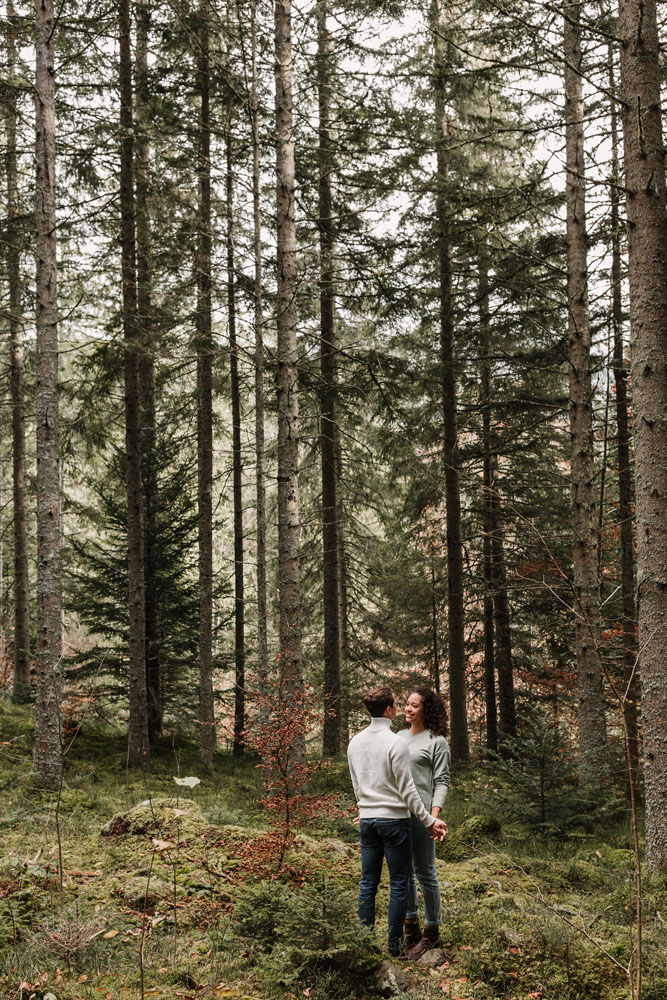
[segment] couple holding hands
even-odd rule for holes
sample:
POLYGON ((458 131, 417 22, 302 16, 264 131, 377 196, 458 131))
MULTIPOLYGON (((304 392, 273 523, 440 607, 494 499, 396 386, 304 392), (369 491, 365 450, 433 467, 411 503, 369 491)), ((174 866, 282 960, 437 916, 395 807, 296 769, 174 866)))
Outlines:
POLYGON ((372 927, 375 919, 375 899, 385 857, 390 879, 388 950, 392 956, 414 959, 429 949, 440 945, 441 897, 435 866, 435 842, 445 840, 447 826, 439 817, 448 792, 450 753, 445 735, 446 709, 440 697, 428 688, 418 688, 408 698, 404 714, 409 728, 397 734, 390 730, 397 713, 393 694, 388 687, 378 687, 365 696, 364 704, 371 717, 370 725, 351 740, 348 747, 348 761, 358 808, 362 868, 358 914, 361 922, 372 927), (422 892, 424 907, 424 935, 419 928, 417 880, 422 892))

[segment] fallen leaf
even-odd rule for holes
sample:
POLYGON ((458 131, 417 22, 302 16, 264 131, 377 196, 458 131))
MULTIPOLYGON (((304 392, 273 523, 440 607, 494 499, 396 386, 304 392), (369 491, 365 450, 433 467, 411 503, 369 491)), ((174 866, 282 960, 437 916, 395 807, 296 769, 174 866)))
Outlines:
POLYGON ((118 935, 119 931, 116 929, 112 929, 105 933, 104 932, 103 938, 108 939, 114 938, 114 937, 118 935))
POLYGON ((160 853, 176 846, 171 841, 154 838, 152 841, 156 853, 160 853))
POLYGON ((89 978, 87 974, 83 974, 78 977, 77 981, 78 983, 82 983, 86 982, 89 978))

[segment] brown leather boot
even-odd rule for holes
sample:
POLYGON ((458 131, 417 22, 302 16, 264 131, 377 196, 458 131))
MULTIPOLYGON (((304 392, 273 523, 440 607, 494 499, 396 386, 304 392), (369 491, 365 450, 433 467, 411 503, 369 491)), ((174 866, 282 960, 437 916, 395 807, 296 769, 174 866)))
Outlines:
POLYGON ((422 938, 417 944, 408 949, 408 958, 412 960, 418 958, 427 951, 441 946, 442 944, 439 933, 439 928, 436 924, 435 926, 425 926, 422 938))
POLYGON ((404 930, 404 950, 407 951, 417 945, 420 941, 422 936, 418 917, 409 917, 405 919, 404 930))

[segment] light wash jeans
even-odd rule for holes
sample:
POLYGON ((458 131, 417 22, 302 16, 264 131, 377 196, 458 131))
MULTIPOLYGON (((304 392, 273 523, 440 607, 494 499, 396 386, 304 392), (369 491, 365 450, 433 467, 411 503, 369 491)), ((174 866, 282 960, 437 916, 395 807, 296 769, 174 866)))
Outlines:
POLYGON ((407 917, 418 917, 418 903, 417 880, 422 891, 424 910, 424 923, 429 926, 438 926, 442 921, 440 888, 435 866, 435 854, 436 842, 431 838, 427 828, 411 813, 412 849, 413 871, 408 891, 407 917))

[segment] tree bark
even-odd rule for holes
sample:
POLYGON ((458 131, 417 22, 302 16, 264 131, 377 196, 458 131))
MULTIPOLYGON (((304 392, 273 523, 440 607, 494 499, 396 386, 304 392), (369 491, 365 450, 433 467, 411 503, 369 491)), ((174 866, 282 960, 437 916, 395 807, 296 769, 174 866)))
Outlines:
POLYGON ((492 381, 490 346, 491 337, 490 325, 488 269, 488 253, 483 237, 479 263, 480 341, 480 350, 482 362, 480 385, 481 391, 483 467, 483 564, 484 586, 483 611, 486 749, 494 754, 498 747, 497 707, 496 696, 494 638, 494 609, 493 594, 494 584, 492 551, 494 488, 493 466, 494 462, 491 427, 492 381))
POLYGON ((235 610, 235 706, 233 751, 235 756, 241 755, 244 749, 245 717, 245 620, 243 520, 241 426, 241 404, 238 365, 238 351, 236 329, 235 268, 233 215, 233 172, 231 137, 231 114, 228 114, 226 135, 226 180, 228 303, 228 324, 229 328, 233 450, 233 491, 235 610))
POLYGON ((340 428, 336 425, 334 429, 335 464, 337 485, 336 494, 337 511, 336 516, 337 531, 338 597, 338 616, 339 656, 341 683, 341 716, 340 729, 342 746, 346 746, 349 741, 349 719, 352 708, 350 701, 350 663, 351 649, 349 628, 347 555, 346 550, 343 491, 343 455, 340 437, 340 428))
POLYGON ((580 1, 566 5, 564 12, 565 101, 566 144, 567 270, 572 513, 573 523, 573 562, 575 605, 575 644, 578 680, 580 771, 583 780, 600 786, 607 783, 609 776, 602 666, 599 647, 600 617, 597 551, 596 505, 594 487, 591 368, 587 268, 587 243, 585 197, 583 119, 584 108, 581 74, 580 1))
POLYGON ((52 0, 37 0, 35 28, 36 82, 35 93, 36 127, 36 403, 37 491, 37 645, 36 668, 37 689, 33 767, 47 787, 58 788, 62 777, 61 696, 62 612, 58 371, 56 201, 55 174, 56 144, 55 121, 55 82, 53 45, 54 15, 52 0))
MULTIPOLYGON (((611 212, 612 244, 612 275, 613 372, 616 392, 615 409, 616 416, 619 505, 618 514, 620 530, 623 651, 623 673, 624 693, 623 710, 628 743, 629 779, 636 797, 639 791, 639 773, 640 745, 638 717, 639 674, 637 661, 636 618, 634 591, 633 503, 630 421, 627 378, 628 374, 624 356, 621 276, 622 272, 621 259, 620 185, 618 119, 616 105, 612 102, 610 111, 612 144, 611 212)), ((614 53, 609 45, 609 78, 610 92, 615 94, 614 53)))
POLYGON ((492 587, 495 641, 495 662, 497 676, 499 720, 498 729, 499 742, 502 746, 503 738, 516 736, 516 725, 510 615, 507 588, 507 578, 502 523, 498 490, 496 482, 497 459, 494 455, 492 469, 492 484, 489 496, 489 523, 491 534, 492 568, 492 587))
POLYGON ((126 477, 129 598, 129 715, 128 762, 131 767, 141 764, 148 752, 148 716, 146 690, 144 552, 142 463, 141 407, 139 377, 139 359, 140 349, 137 313, 136 235, 134 177, 134 120, 132 82, 131 26, 129 0, 119 0, 119 58, 121 149, 120 185, 122 272, 122 315, 124 343, 126 477))
MULTIPOLYGON (((296 333, 297 320, 296 297, 297 290, 295 200, 295 176, 292 91, 293 73, 291 23, 291 0, 275 0, 275 71, 277 215, 277 368, 278 430, 278 520, 280 639, 280 663, 283 697, 291 697, 302 692, 301 607, 299 557, 300 535, 298 465, 299 419, 298 390, 298 363, 296 333)), ((302 737, 295 736, 295 750, 299 755, 304 748, 302 737)))
POLYGON ((255 454, 256 476, 256 562, 257 584, 257 661, 258 685, 261 695, 259 711, 260 724, 265 724, 268 720, 266 697, 268 685, 268 627, 267 604, 266 533, 266 510, 264 456, 265 442, 264 419, 264 380, 263 301, 260 180, 260 148, 257 79, 257 27, 256 20, 257 6, 254 0, 251 5, 251 80, 250 107, 253 149, 252 166, 254 284, 255 388, 255 454))
MULTIPOLYGON (((7 661, 7 639, 5 615, 5 573, 4 546, 0 545, 0 676, 4 677, 7 661)), ((0 452, 0 539, 2 539, 4 531, 4 484, 5 468, 3 456, 0 452)), ((2 425, 0 421, 0 448, 2 444, 2 425)))
POLYGON ((157 481, 155 463, 156 422, 155 407, 154 328, 152 313, 152 235, 149 203, 150 191, 150 124, 148 66, 148 37, 150 25, 150 9, 148 3, 138 3, 136 11, 136 45, 135 74, 137 101, 136 114, 137 125, 135 166, 136 206, 137 290, 139 356, 139 387, 141 403, 142 468, 144 531, 145 632, 147 705, 149 738, 152 742, 162 731, 163 717, 159 644, 158 599, 156 591, 154 541, 157 533, 156 516, 157 481))
POLYGON ((448 170, 446 148, 447 125, 442 81, 446 66, 444 46, 445 13, 443 0, 433 0, 433 30, 435 61, 435 96, 437 163, 437 183, 436 208, 438 227, 438 245, 440 300, 440 347, 442 406, 444 430, 443 458, 444 462, 448 584, 449 652, 449 679, 451 734, 450 744, 453 761, 469 761, 465 665, 463 583, 463 555, 460 490, 458 462, 455 339, 453 319, 452 263, 447 185, 448 170))
POLYGON ((212 518, 213 462, 213 439, 212 366, 213 350, 211 308, 211 253, 212 245, 211 220, 210 137, 210 12, 209 0, 200 0, 199 9, 200 32, 198 54, 198 67, 200 103, 198 166, 199 203, 198 208, 198 240, 196 260, 197 301, 196 324, 197 350, 197 399, 199 561, 200 625, 200 755, 205 766, 211 767, 216 740, 213 687, 213 541, 212 518))
POLYGON ((29 699, 30 630, 29 615, 29 575, 27 529, 24 363, 22 302, 20 272, 20 235, 18 225, 20 209, 17 174, 17 99, 13 85, 16 69, 16 16, 12 0, 7 0, 7 65, 9 81, 6 118, 6 180, 8 231, 7 272, 9 291, 10 375, 12 418, 12 477, 14 568, 14 635, 12 696, 17 703, 29 699))
POLYGON ((483 527, 484 594, 483 605, 484 665, 486 749, 494 753, 498 750, 498 738, 494 643, 495 639, 494 621, 492 545, 491 536, 493 531, 491 513, 493 483, 492 456, 484 445, 485 450, 483 466, 484 494, 483 527))
POLYGON ((331 38, 327 24, 327 0, 318 0, 317 7, 318 46, 317 51, 317 76, 319 119, 318 139, 320 276, 319 281, 320 307, 320 433, 322 496, 324 652, 324 706, 323 753, 324 757, 336 757, 340 752, 340 676, 339 597, 335 447, 337 350, 336 343, 334 285, 334 264, 335 240, 332 212, 333 145, 330 130, 330 84, 331 38))
POLYGON ((431 556, 431 606, 432 628, 432 648, 433 664, 432 668, 433 688, 437 694, 440 694, 441 683, 439 645, 438 634, 438 611, 435 570, 434 560, 431 556))
POLYGON ((667 515, 667 295, 667 196, 665 182, 665 159, 661 121, 659 48, 655 0, 620 0, 619 11, 626 204, 628 226, 630 305, 634 421, 638 610, 646 806, 646 861, 652 869, 667 869, 667 733, 664 722, 667 717, 667 515))

